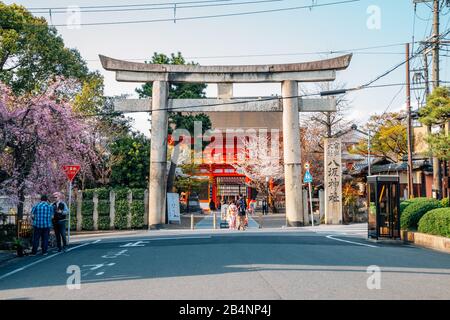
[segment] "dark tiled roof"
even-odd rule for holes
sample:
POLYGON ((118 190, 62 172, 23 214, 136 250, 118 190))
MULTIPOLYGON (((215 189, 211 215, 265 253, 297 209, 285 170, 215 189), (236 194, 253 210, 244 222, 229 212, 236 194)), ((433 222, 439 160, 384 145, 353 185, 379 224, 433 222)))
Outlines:
MULTIPOLYGON (((407 162, 400 162, 398 163, 393 163, 377 165, 371 165, 371 174, 384 173, 394 172, 401 171, 407 171, 407 162)), ((413 170, 417 170, 421 169, 425 171, 431 171, 432 167, 428 160, 413 160, 413 170)), ((367 172, 367 163, 363 164, 355 164, 354 169, 349 173, 352 175, 358 175, 364 173, 362 172, 367 172)))

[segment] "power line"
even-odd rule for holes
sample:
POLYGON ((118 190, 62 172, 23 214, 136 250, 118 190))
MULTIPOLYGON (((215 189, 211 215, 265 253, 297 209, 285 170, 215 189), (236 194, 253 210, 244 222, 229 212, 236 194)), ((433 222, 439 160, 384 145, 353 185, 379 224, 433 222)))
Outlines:
MULTIPOLYGON (((299 10, 304 9, 311 9, 317 7, 322 7, 338 5, 359 2, 362 0, 344 0, 334 2, 319 4, 315 4, 293 7, 280 8, 274 9, 270 9, 255 11, 248 11, 231 13, 211 15, 197 16, 185 17, 173 18, 166 18, 147 20, 140 20, 118 21, 100 22, 82 23, 76 25, 78 26, 88 26, 111 25, 136 24, 144 23, 167 22, 190 20, 208 19, 215 18, 239 16, 268 13, 278 12, 299 10)), ((67 24, 55 24, 54 27, 60 27, 67 26, 67 24)))
MULTIPOLYGON (((137 4, 115 5, 106 5, 84 6, 79 6, 80 9, 105 8, 113 8, 132 7, 153 6, 157 7, 158 6, 170 5, 189 4, 213 3, 226 2, 237 1, 235 0, 201 0, 199 1, 192 1, 161 3, 153 3, 137 4)), ((65 9, 68 7, 30 7, 29 10, 38 10, 61 9, 65 9)))
MULTIPOLYGON (((274 96, 255 99, 249 100, 236 101, 224 103, 216 103, 204 105, 196 105, 186 106, 174 108, 164 108, 152 110, 145 111, 141 111, 119 112, 119 111, 107 113, 101 113, 86 115, 80 115, 80 117, 90 117, 114 115, 121 115, 125 113, 133 113, 146 112, 150 113, 157 111, 164 111, 183 110, 196 108, 217 107, 225 105, 235 105, 247 103, 252 102, 261 102, 268 101, 289 99, 298 98, 302 98, 316 96, 326 96, 335 95, 335 93, 341 92, 345 93, 346 92, 366 89, 387 87, 402 86, 402 89, 407 83, 392 83, 390 84, 372 85, 364 87, 355 87, 346 89, 331 91, 324 91, 305 94, 293 96, 284 97, 276 95, 274 96)), ((450 81, 440 81, 446 83, 450 83, 450 81)))
MULTIPOLYGON (((135 6, 119 6, 112 8, 98 8, 81 9, 81 7, 75 7, 82 13, 96 13, 117 12, 146 11, 184 9, 203 8, 216 7, 233 6, 255 4, 264 4, 278 2, 283 2, 288 0, 248 0, 250 1, 231 2, 221 3, 217 3, 219 1, 211 1, 216 3, 211 4, 196 4, 184 5, 184 3, 176 4, 166 4, 166 6, 157 6, 149 4, 137 7, 135 6)), ((50 8, 45 11, 39 11, 31 10, 29 11, 36 14, 41 13, 67 13, 67 8, 63 10, 59 8, 50 8)))

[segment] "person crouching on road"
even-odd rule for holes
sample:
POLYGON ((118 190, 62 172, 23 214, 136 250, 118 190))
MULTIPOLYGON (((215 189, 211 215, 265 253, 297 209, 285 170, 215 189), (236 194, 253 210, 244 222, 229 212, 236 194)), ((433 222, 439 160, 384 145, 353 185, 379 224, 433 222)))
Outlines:
POLYGON ((48 201, 47 195, 42 195, 39 203, 32 208, 31 215, 33 223, 33 243, 31 255, 35 255, 38 249, 40 240, 41 240, 41 247, 43 255, 47 255, 49 235, 52 224, 52 219, 54 214, 54 210, 52 205, 48 201))
POLYGON ((54 212, 53 225, 55 233, 56 241, 58 249, 58 252, 65 251, 67 246, 66 237, 66 218, 68 213, 68 209, 67 205, 63 200, 63 194, 59 192, 55 192, 53 195, 56 201, 53 204, 54 212), (60 246, 62 241, 62 247, 60 246))

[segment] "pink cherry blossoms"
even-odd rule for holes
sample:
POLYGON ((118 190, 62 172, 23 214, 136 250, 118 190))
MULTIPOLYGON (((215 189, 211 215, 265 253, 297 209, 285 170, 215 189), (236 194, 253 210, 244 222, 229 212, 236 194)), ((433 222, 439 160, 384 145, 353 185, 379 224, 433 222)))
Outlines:
POLYGON ((90 125, 86 120, 73 112, 70 101, 63 93, 74 87, 72 83, 62 80, 56 80, 42 93, 16 97, 8 87, 0 83, 0 194, 7 195, 17 203, 22 202, 25 195, 29 195, 53 192, 57 190, 66 190, 67 180, 61 167, 66 164, 80 164, 82 168, 80 174, 89 177, 98 160, 93 145, 90 125))

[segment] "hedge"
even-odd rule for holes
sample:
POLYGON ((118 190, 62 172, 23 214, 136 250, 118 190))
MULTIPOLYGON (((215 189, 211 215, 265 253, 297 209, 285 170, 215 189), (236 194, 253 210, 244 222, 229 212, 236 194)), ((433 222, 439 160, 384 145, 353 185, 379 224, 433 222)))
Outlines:
POLYGON ((84 215, 82 218, 82 230, 85 230, 90 231, 94 230, 93 223, 93 217, 91 216, 84 215))
POLYGON ((142 228, 144 225, 144 214, 145 210, 144 201, 142 200, 136 200, 136 202, 133 198, 133 201, 131 205, 131 226, 133 229, 136 228, 142 228))
POLYGON ((99 216, 109 216, 110 210, 110 204, 109 200, 99 200, 98 202, 97 211, 99 216))
POLYGON ((128 216, 129 208, 128 201, 126 200, 116 200, 115 207, 115 216, 114 225, 116 229, 126 229, 127 227, 128 216))
POLYGON ((114 189, 115 193, 115 197, 116 201, 119 200, 126 200, 128 196, 129 189, 125 188, 122 188, 118 189, 114 189))
POLYGON ((442 236, 450 238, 450 208, 440 208, 432 210, 428 212, 420 219, 418 227, 418 232, 425 233, 435 235, 442 236))
POLYGON ((448 196, 447 198, 443 198, 441 201, 442 207, 446 208, 449 207, 450 207, 450 202, 448 196))
POLYGON ((416 198, 408 204, 401 214, 400 222, 402 230, 417 230, 419 220, 421 219, 424 214, 431 210, 441 207, 441 202, 435 199, 421 198, 416 198))
POLYGON ((411 202, 409 200, 405 200, 405 201, 400 202, 400 213, 402 213, 405 209, 411 202))
POLYGON ((93 216, 93 213, 94 205, 92 200, 88 200, 84 201, 83 199, 82 203, 81 214, 84 216, 93 216))
POLYGON ((98 229, 101 230, 109 230, 110 228, 110 217, 108 216, 99 216, 98 221, 98 229))

